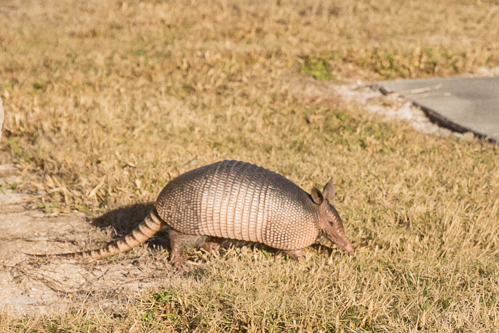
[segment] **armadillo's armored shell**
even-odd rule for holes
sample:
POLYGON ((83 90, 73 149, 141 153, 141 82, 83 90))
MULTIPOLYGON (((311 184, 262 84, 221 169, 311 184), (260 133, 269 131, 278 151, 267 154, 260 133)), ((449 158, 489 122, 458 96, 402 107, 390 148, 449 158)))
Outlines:
POLYGON ((281 175, 255 165, 238 161, 223 161, 201 167, 183 174, 169 182, 160 194, 156 203, 156 209, 160 217, 173 228, 183 233, 249 241, 267 244, 272 247, 285 250, 300 249, 313 244, 318 236, 318 215, 308 193, 281 175))

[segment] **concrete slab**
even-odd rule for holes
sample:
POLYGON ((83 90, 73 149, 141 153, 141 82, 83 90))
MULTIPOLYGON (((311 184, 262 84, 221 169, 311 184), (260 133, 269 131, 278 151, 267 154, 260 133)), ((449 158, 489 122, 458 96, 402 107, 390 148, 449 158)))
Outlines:
POLYGON ((443 126, 459 132, 472 132, 479 136, 499 143, 499 77, 486 77, 474 78, 455 77, 451 78, 414 79, 406 80, 382 81, 375 84, 383 94, 396 93, 409 99, 424 110, 429 117, 443 126))

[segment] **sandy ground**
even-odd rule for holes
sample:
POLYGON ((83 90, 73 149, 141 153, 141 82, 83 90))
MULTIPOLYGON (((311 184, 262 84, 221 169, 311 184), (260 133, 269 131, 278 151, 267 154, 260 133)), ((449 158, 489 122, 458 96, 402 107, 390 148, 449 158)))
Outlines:
MULTIPOLYGON (((163 281, 176 274, 168 262, 166 252, 150 249, 158 245, 163 248, 168 244, 162 235, 157 236, 152 242, 113 259, 94 262, 32 257, 26 254, 63 253, 98 248, 115 238, 124 235, 141 222, 150 208, 150 204, 138 205, 116 209, 92 221, 80 212, 47 214, 36 208, 36 203, 41 201, 41 194, 24 194, 14 190, 0 191, 0 306, 0 312, 7 311, 11 314, 22 315, 27 312, 51 313, 65 311, 71 307, 85 305, 120 307, 139 297, 149 287, 161 285, 163 281)), ((284 80, 291 90, 321 99, 333 95, 339 95, 346 100, 356 103, 368 112, 375 112, 404 121, 408 121, 418 130, 436 135, 449 135, 448 131, 433 124, 425 117, 422 111, 396 96, 385 96, 362 83, 338 86, 330 82, 301 78, 298 83, 291 77, 284 80)), ((11 164, 0 165, 0 182, 4 184, 21 183, 29 181, 11 164)))
MULTIPOLYGON (((28 311, 46 313, 65 311, 70 307, 85 304, 92 304, 96 306, 125 306, 130 301, 143 294, 144 290, 154 285, 158 285, 173 272, 163 251, 155 251, 143 246, 112 260, 102 260, 94 262, 32 257, 26 254, 64 253, 84 249, 98 248, 113 239, 112 234, 120 235, 139 223, 149 209, 149 205, 137 205, 112 211, 97 219, 91 221, 82 213, 77 212, 65 214, 44 214, 39 210, 33 208, 33 202, 40 202, 40 196, 16 193, 11 190, 0 192, 0 291, 0 312, 5 311, 15 315, 22 315, 28 311)), ((15 182, 22 183, 19 173, 12 165, 0 165, 0 181, 10 183, 15 182)), ((161 243, 161 237, 153 244, 161 243)))
POLYGON ((395 119, 409 124, 415 129, 426 134, 441 136, 448 136, 452 134, 462 137, 462 134, 454 133, 431 122, 419 107, 414 106, 412 102, 396 94, 384 95, 380 92, 372 82, 364 82, 360 80, 341 85, 336 84, 330 81, 322 80, 316 80, 311 77, 306 77, 295 75, 283 76, 283 84, 287 86, 292 93, 296 95, 303 95, 310 99, 323 100, 335 96, 356 105, 367 112, 372 113, 380 114, 390 119, 395 119))

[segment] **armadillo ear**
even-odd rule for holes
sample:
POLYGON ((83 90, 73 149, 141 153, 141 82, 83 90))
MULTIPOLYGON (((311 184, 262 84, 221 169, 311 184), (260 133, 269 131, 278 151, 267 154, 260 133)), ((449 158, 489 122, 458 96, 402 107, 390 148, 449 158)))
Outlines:
POLYGON ((324 200, 324 198, 321 192, 314 186, 311 191, 311 196, 314 203, 320 205, 324 200))
POLYGON ((324 186, 323 193, 323 195, 326 199, 330 201, 335 197, 336 189, 332 179, 324 186))

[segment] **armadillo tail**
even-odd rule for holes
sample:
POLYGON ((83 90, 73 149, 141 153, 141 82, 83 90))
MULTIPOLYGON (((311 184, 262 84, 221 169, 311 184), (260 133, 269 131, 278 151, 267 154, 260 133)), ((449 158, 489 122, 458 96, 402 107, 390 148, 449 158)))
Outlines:
POLYGON ((79 259, 81 258, 88 259, 97 259, 127 251, 143 243, 149 239, 161 229, 163 222, 157 214, 155 209, 153 209, 140 225, 132 231, 132 232, 121 239, 112 243, 101 249, 70 253, 52 255, 55 257, 59 257, 79 259))

